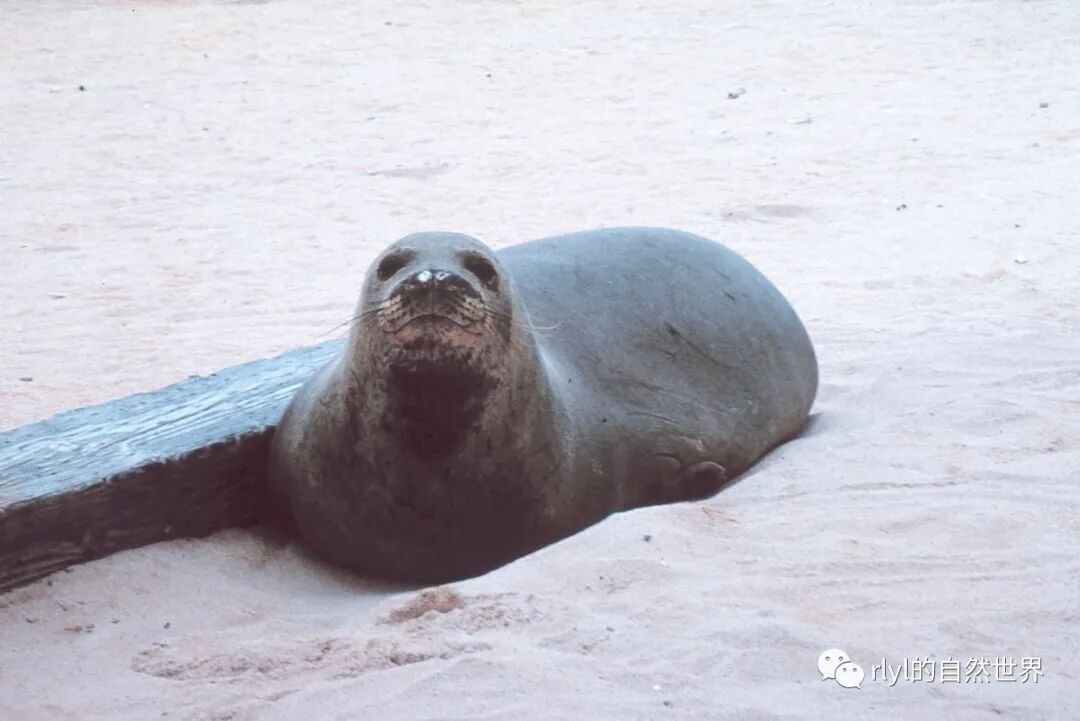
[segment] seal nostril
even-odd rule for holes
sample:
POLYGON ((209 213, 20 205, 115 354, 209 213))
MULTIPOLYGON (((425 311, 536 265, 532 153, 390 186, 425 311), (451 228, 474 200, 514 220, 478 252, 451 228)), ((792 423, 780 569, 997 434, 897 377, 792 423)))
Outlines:
POLYGON ((448 278, 450 277, 450 273, 446 271, 439 271, 435 273, 435 277, 436 281, 440 282, 444 282, 448 278))
POLYGON ((423 270, 415 275, 415 280, 421 284, 425 284, 429 283, 432 278, 432 273, 427 270, 423 270))

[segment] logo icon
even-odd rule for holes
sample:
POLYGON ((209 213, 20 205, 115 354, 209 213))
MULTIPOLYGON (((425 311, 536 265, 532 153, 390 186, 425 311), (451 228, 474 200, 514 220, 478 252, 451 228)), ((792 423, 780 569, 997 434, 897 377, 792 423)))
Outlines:
POLYGON ((860 688, 865 677, 865 673, 862 667, 851 660, 850 655, 841 649, 833 648, 824 651, 819 655, 817 667, 822 676, 822 680, 833 679, 843 688, 860 688))
POLYGON ((851 661, 847 661, 839 665, 835 671, 835 680, 842 688, 860 688, 865 676, 865 672, 861 666, 851 661))

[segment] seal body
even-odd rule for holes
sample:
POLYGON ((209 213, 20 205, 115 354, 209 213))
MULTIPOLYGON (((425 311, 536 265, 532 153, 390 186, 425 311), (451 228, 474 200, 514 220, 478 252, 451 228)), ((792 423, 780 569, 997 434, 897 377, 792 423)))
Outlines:
POLYGON ((271 450, 271 485, 307 542, 326 559, 372 576, 415 582, 442 582, 479 574, 569 535, 621 509, 702 498, 715 493, 773 447, 798 434, 806 420, 817 390, 817 365, 811 342, 797 315, 776 288, 746 260, 718 243, 684 232, 651 228, 614 228, 547 238, 494 251, 471 237, 450 233, 416 233, 390 246, 369 270, 344 352, 301 388, 278 427, 271 450))

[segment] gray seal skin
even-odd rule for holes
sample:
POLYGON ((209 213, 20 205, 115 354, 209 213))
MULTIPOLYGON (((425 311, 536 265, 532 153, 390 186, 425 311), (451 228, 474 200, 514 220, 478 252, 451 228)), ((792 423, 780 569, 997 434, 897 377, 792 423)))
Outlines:
POLYGON ((711 496, 775 446, 800 433, 817 392, 818 372, 813 346, 799 318, 778 290, 746 260, 718 243, 684 232, 651 228, 613 228, 547 238, 494 251, 476 239, 456 233, 418 233, 392 244, 369 269, 344 352, 299 389, 276 432, 270 453, 271 488, 308 544, 326 559, 370 576, 409 582, 440 583, 480 574, 574 533, 616 511, 711 496))

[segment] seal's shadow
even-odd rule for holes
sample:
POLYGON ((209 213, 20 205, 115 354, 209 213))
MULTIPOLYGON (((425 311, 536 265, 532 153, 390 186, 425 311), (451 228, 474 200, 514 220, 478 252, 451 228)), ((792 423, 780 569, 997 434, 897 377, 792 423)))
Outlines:
POLYGON ((836 413, 829 411, 817 411, 810 414, 803 428, 802 432, 793 438, 781 445, 813 436, 823 435, 832 431, 836 426, 836 413))
POLYGON ((247 529, 254 537, 276 550, 294 552, 306 569, 322 579, 329 586, 337 586, 347 591, 375 595, 390 595, 419 590, 425 588, 426 584, 394 582, 366 576, 332 564, 319 557, 305 545, 296 530, 263 521, 247 529))

